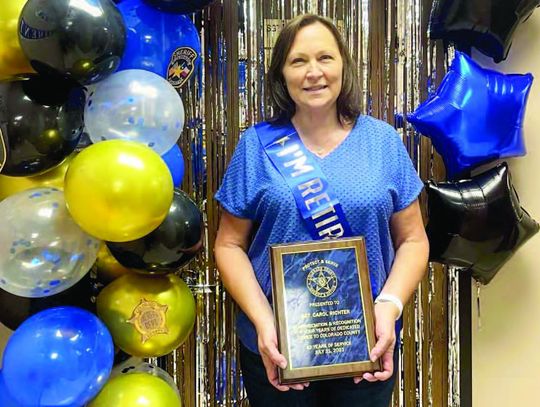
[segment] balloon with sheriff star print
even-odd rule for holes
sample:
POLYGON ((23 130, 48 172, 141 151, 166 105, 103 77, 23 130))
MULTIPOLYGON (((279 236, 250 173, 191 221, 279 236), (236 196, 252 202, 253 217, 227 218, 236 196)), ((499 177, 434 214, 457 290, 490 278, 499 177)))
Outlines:
POLYGON ((408 119, 420 133, 431 138, 433 144, 445 163, 448 179, 458 179, 474 168, 500 158, 522 156, 526 153, 522 127, 528 95, 533 81, 532 74, 506 74, 483 68, 465 54, 457 52, 449 70, 434 95, 416 109, 412 114, 408 115, 408 119))
POLYGON ((189 17, 185 15, 163 12, 146 4, 140 0, 124 0, 118 6, 124 20, 127 31, 126 49, 119 70, 136 69, 146 70, 157 74, 166 79, 178 90, 188 82, 195 75, 200 66, 201 43, 197 29, 189 17))

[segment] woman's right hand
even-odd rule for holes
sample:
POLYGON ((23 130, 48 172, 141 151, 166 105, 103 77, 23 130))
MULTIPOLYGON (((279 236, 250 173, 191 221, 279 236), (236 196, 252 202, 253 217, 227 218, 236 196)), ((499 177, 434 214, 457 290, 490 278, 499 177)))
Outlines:
POLYGON ((288 391, 289 389, 302 390, 310 385, 308 383, 304 383, 285 385, 280 385, 278 381, 278 366, 283 369, 287 366, 287 359, 278 351, 277 342, 277 335, 275 327, 273 323, 267 323, 257 329, 258 341, 258 348, 262 358, 265 367, 268 380, 275 388, 281 391, 288 391))

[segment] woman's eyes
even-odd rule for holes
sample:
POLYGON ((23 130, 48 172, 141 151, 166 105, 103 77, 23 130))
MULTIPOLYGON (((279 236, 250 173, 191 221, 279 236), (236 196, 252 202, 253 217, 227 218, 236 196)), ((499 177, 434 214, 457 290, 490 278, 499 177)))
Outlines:
MULTIPOLYGON (((295 58, 290 62, 293 64, 299 64, 305 62, 305 59, 301 58, 295 58)), ((334 58, 330 55, 326 55, 326 54, 319 57, 319 60, 331 60, 334 58)))

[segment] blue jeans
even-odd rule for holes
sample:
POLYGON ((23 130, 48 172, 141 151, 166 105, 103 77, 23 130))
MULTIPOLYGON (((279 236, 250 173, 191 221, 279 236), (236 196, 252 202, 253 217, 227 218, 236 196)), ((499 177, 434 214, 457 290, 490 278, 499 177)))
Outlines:
MULTIPOLYGON (((326 380, 311 382, 310 386, 301 391, 291 390, 284 392, 279 391, 269 383, 261 357, 240 344, 240 361, 244 383, 251 407, 374 407, 389 407, 396 378, 396 368, 392 377, 388 381, 369 382, 364 380, 355 385, 352 378, 326 380)), ((394 355, 394 366, 397 367, 397 350, 394 355)))

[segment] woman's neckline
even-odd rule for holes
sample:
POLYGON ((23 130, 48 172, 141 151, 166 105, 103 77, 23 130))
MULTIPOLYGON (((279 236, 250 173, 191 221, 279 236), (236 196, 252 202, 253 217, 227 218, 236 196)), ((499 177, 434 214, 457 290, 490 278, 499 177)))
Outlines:
POLYGON ((335 153, 337 151, 341 149, 344 144, 350 137, 357 125, 361 116, 360 114, 352 124, 350 128, 342 139, 329 150, 320 154, 308 148, 297 129, 293 123, 290 119, 290 124, 294 129, 298 135, 300 140, 304 146, 307 151, 315 157, 320 160, 324 160, 335 153))

